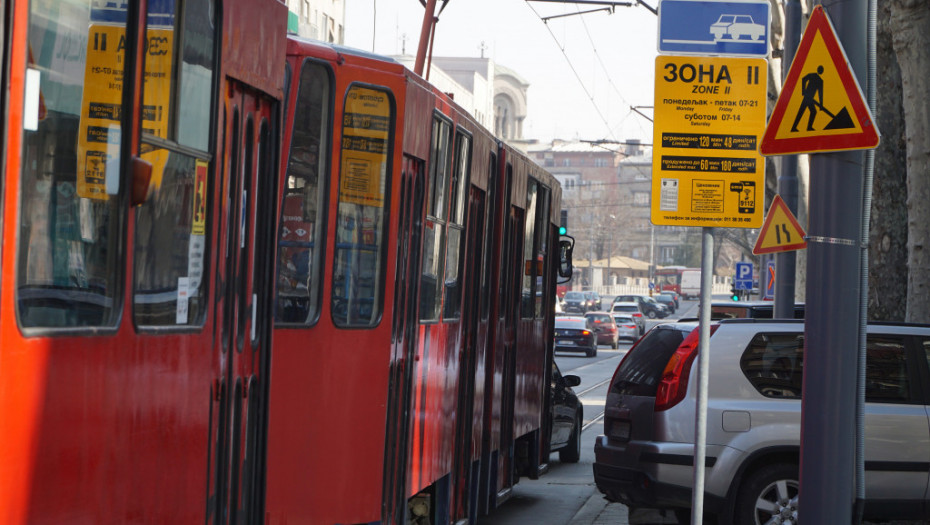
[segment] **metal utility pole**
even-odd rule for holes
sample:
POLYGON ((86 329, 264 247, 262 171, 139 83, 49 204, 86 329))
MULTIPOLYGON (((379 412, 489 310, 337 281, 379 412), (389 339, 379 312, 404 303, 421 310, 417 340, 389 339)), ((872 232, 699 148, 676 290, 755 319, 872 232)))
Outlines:
MULTIPOLYGON (((865 155, 861 150, 811 155, 811 182, 809 212, 808 265, 803 388, 799 515, 804 524, 851 523, 854 503, 855 409, 858 364, 860 295, 860 224, 865 155)), ((860 85, 866 85, 866 0, 848 0, 824 6, 847 56, 848 62, 860 85)))
MULTIPOLYGON (((794 318, 794 309, 796 282, 797 252, 792 250, 776 254, 776 270, 778 276, 775 283, 774 307, 774 318, 794 318)), ((801 8, 799 0, 785 0, 785 28, 782 67, 783 78, 787 77, 792 62, 796 53, 801 33, 801 8)), ((778 180, 778 191, 791 213, 798 217, 798 155, 788 155, 781 158, 781 168, 778 180)))

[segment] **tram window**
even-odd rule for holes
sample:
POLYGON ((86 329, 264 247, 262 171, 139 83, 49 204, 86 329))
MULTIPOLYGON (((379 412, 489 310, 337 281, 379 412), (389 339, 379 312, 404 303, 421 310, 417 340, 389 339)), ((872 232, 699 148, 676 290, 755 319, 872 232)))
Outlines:
POLYGON ((325 200, 330 147, 329 142, 332 99, 332 79, 329 69, 318 63, 307 61, 301 67, 287 171, 282 197, 281 226, 277 242, 277 282, 275 319, 277 323, 311 324, 319 318, 322 271, 323 225, 325 214, 325 200))
POLYGON ((142 124, 144 136, 152 136, 173 141, 202 151, 209 151, 211 122, 215 26, 213 0, 161 0, 148 3, 142 124), (176 15, 183 12, 183 18, 176 15))
POLYGON ((201 325, 207 308, 206 283, 204 278, 207 238, 206 234, 208 173, 208 163, 198 158, 162 149, 157 149, 152 152, 164 159, 162 167, 153 173, 160 178, 154 181, 147 201, 136 209, 135 233, 133 313, 136 324, 142 326, 154 326, 201 325))
POLYGON ((428 190, 430 197, 427 204, 427 217, 424 230, 419 312, 421 321, 428 322, 439 320, 442 297, 442 289, 445 251, 446 197, 447 182, 451 177, 450 153, 452 138, 451 122, 436 115, 433 120, 432 140, 431 144, 429 186, 428 190))
POLYGON ((491 290, 491 272, 493 261, 493 240, 495 229, 495 214, 497 207, 497 194, 496 187, 498 180, 497 153, 491 152, 489 156, 487 202, 487 213, 484 228, 484 244, 483 253, 484 257, 481 281, 482 299, 481 320, 487 320, 490 314, 491 290))
POLYGON ((343 114, 342 145, 332 289, 332 318, 335 325, 342 327, 372 327, 379 323, 383 307, 386 236, 390 181, 390 154, 394 122, 394 100, 389 92, 375 88, 352 85, 347 92, 343 114))
POLYGON ((137 326, 199 326, 204 322, 207 305, 206 261, 208 202, 211 169, 208 154, 209 144, 214 30, 212 0, 186 0, 182 5, 174 0, 148 2, 142 118, 143 143, 139 155, 152 164, 152 176, 147 200, 136 209, 133 285, 133 316, 137 326), (183 34, 180 40, 176 30, 179 26, 183 34), (176 85, 172 74, 180 75, 176 85))
MULTIPOLYGON (((549 225, 550 203, 550 190, 540 184, 538 189, 536 223, 535 228, 537 261, 541 261, 534 267, 537 272, 541 269, 540 264, 545 265, 547 260, 549 225)), ((545 293, 546 283, 543 276, 549 276, 549 267, 545 266, 543 274, 537 273, 534 280, 535 286, 534 296, 535 300, 535 318, 544 318, 544 312, 549 310, 547 306, 551 300, 551 294, 545 293)))
POLYGON ((538 199, 538 189, 537 182, 533 179, 528 179, 527 186, 524 245, 523 250, 523 282, 521 298, 521 318, 532 318, 535 314, 535 300, 534 293, 536 276, 538 275, 536 267, 536 258, 534 248, 538 199))
POLYGON ((444 285, 443 319, 454 319, 460 317, 462 304, 462 240, 464 232, 465 205, 471 152, 471 138, 460 131, 456 131, 455 152, 452 173, 451 187, 452 195, 450 199, 450 216, 448 230, 444 285))
POLYGON ((117 8, 96 8, 98 2, 87 0, 65 0, 56 2, 29 2, 28 32, 27 98, 35 102, 26 108, 22 162, 16 297, 20 322, 24 328, 114 327, 119 317, 122 278, 121 247, 124 226, 118 206, 120 167, 122 65, 126 50, 116 45, 125 31, 126 12, 117 8))

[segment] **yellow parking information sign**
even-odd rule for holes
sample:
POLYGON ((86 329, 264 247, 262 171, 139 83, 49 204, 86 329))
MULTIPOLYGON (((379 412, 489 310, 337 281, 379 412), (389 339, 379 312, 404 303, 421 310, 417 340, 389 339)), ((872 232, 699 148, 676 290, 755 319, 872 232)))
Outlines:
POLYGON ((656 63, 654 139, 651 215, 653 224, 679 226, 759 228, 763 217, 764 161, 758 151, 758 142, 765 128, 767 60, 759 58, 680 56, 657 56, 656 63))

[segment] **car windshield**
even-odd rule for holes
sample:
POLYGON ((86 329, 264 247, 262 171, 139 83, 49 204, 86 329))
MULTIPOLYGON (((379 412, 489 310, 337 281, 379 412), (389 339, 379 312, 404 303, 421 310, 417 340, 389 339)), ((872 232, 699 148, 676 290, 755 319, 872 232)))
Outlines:
POLYGON ((580 300, 584 298, 583 294, 579 292, 567 292, 564 297, 565 300, 580 300))
POLYGON ((613 309, 613 311, 618 312, 633 312, 637 310, 637 307, 632 305, 615 305, 613 309))
POLYGON ((612 321, 612 317, 606 314, 597 314, 595 315, 590 315, 588 316, 593 322, 598 323, 608 323, 612 321))
POLYGON ((644 302, 651 303, 653 304, 656 303, 656 300, 650 297, 643 297, 644 302))
POLYGON ((717 23, 732 23, 734 20, 734 15, 722 15, 719 19, 717 23))
POLYGON ((616 324, 633 324, 633 320, 632 317, 626 316, 615 316, 614 319, 616 324))

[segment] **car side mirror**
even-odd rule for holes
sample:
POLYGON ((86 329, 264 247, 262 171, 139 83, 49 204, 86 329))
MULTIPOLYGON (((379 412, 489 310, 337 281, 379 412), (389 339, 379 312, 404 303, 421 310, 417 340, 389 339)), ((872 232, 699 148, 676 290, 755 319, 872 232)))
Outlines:
POLYGON ((562 378, 564 386, 571 387, 575 387, 581 384, 581 378, 576 375, 566 375, 562 378))
POLYGON ((567 236, 562 236, 559 242, 559 266, 558 273, 560 278, 565 279, 564 281, 559 281, 559 283, 567 282, 573 276, 573 268, 572 257, 574 242, 574 238, 567 236))

